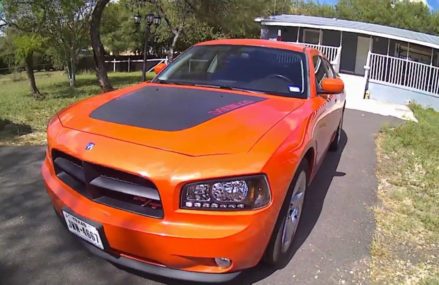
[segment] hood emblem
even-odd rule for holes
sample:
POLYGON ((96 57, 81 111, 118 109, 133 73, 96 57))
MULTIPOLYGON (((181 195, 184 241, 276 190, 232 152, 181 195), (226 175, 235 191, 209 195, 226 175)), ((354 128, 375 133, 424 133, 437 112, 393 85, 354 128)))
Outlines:
POLYGON ((88 151, 93 149, 95 145, 93 142, 89 142, 86 146, 85 149, 86 150, 88 151))

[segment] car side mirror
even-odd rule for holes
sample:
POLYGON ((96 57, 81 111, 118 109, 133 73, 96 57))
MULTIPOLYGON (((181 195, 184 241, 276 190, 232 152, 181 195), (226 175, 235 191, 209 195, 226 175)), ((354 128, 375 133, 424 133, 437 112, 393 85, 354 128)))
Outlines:
POLYGON ((339 78, 323 78, 320 84, 322 86, 318 92, 320 94, 333 94, 342 93, 344 90, 344 82, 339 78))
POLYGON ((157 74, 161 72, 167 65, 167 64, 162 62, 162 63, 157 64, 153 69, 154 73, 157 74))

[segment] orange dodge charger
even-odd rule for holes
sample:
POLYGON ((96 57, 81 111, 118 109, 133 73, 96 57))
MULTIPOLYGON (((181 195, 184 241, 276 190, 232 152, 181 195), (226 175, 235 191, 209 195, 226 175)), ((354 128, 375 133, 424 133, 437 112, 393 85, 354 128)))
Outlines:
POLYGON ((345 102, 344 85, 327 59, 314 49, 283 42, 244 39, 207 41, 193 46, 164 68, 157 67, 158 75, 151 81, 83 100, 61 111, 50 120, 47 131, 48 139, 47 155, 42 167, 42 174, 56 213, 70 232, 77 236, 87 249, 113 263, 137 271, 184 280, 204 282, 222 282, 234 279, 241 271, 255 266, 262 260, 274 266, 279 265, 289 256, 300 219, 306 190, 315 175, 327 151, 337 149, 340 140, 345 102))

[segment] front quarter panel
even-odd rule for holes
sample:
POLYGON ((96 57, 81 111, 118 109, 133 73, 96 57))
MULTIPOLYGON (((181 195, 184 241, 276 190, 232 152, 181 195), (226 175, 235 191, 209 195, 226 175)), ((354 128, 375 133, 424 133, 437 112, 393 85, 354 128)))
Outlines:
POLYGON ((312 106, 309 100, 306 100, 305 104, 300 108, 291 113, 275 126, 264 136, 252 150, 252 153, 257 153, 270 152, 271 156, 267 161, 263 168, 263 172, 268 176, 272 193, 273 206, 276 207, 275 211, 279 212, 288 189, 292 181, 295 172, 303 157, 308 149, 313 146, 313 142, 310 130, 310 122, 312 118, 312 106))

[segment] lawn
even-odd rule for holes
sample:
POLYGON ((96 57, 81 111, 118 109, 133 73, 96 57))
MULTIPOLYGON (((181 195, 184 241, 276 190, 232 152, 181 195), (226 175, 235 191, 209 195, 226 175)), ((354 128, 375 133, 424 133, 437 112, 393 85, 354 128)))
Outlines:
MULTIPOLYGON (((100 93, 100 89, 97 83, 95 73, 82 73, 77 76, 77 84, 76 88, 70 88, 68 82, 65 72, 36 72, 36 78, 37 84, 40 90, 46 97, 42 100, 36 100, 29 95, 29 91, 28 82, 24 73, 20 73, 5 75, 0 75, 0 145, 45 144, 45 132, 46 124, 50 117, 64 107, 80 99, 100 93)), ((140 72, 122 73, 109 73, 110 79, 114 87, 118 88, 136 83, 140 80, 141 76, 140 72)), ((150 78, 154 74, 149 74, 150 78)))
POLYGON ((408 122, 397 128, 385 128, 380 134, 377 140, 378 158, 378 164, 377 173, 379 181, 378 197, 379 202, 375 210, 376 230, 372 247, 372 280, 377 284, 439 284, 439 113, 430 109, 426 110, 418 106, 412 106, 415 115, 420 123, 408 122))

